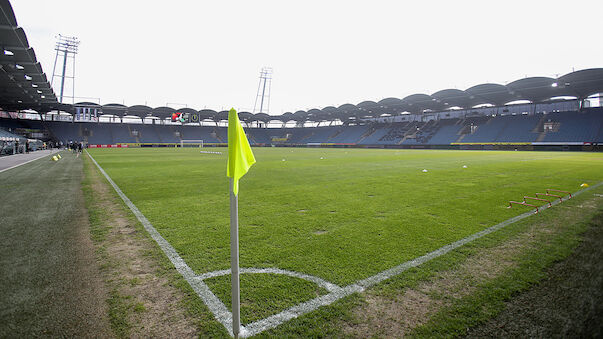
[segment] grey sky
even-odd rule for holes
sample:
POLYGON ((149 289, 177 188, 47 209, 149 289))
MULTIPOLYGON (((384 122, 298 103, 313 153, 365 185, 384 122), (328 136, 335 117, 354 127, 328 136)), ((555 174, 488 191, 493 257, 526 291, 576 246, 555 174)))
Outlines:
POLYGON ((527 76, 554 76, 585 68, 602 67, 603 45, 600 36, 603 1, 325 1, 230 1, 38 0, 11 0, 19 24, 24 29, 47 75, 52 76, 55 34, 76 35, 81 41, 77 62, 76 97, 99 97, 102 103, 148 104, 153 107, 169 104, 173 107, 209 108, 219 110, 232 107, 252 111, 262 66, 274 67, 270 114, 371 100, 376 101, 386 97, 402 97, 416 93, 430 93, 447 88, 463 89, 485 82, 505 83, 527 76))

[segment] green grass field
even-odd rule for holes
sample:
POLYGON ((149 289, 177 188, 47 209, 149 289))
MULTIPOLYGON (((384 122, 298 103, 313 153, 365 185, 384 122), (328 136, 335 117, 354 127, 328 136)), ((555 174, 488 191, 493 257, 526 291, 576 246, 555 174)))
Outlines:
MULTIPOLYGON (((523 196, 553 188, 575 192, 582 183, 594 184, 603 180, 603 157, 596 153, 581 153, 401 150, 254 148, 257 163, 240 182, 239 208, 240 224, 240 267, 279 268, 315 276, 344 287, 527 211, 527 207, 517 206, 507 210, 508 200, 522 200, 523 196)), ((222 151, 223 155, 201 154, 197 148, 159 149, 91 149, 90 153, 168 242, 173 246, 192 269, 199 274, 229 268, 229 196, 226 172, 226 149, 210 149, 222 151)), ((325 292, 307 282, 287 277, 248 277, 242 275, 242 314, 244 323, 257 320, 325 292), (261 295, 262 303, 253 303, 254 293, 261 295), (292 297, 270 291, 290 290, 292 297)), ((229 306, 229 277, 223 276, 205 281, 217 295, 229 306)))

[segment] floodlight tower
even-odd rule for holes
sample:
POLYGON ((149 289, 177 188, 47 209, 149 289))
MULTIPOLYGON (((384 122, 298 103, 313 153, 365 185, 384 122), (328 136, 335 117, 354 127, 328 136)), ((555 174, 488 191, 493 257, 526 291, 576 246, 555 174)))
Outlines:
POLYGON ((263 67, 260 73, 260 79, 256 96, 253 113, 269 113, 270 96, 272 75, 273 71, 271 67, 263 67), (259 111, 256 110, 259 98, 260 102, 259 111))
POLYGON ((60 77, 61 79, 59 102, 63 103, 65 79, 72 79, 72 102, 75 97, 74 89, 75 87, 75 55, 77 54, 80 41, 75 37, 64 36, 59 34, 57 38, 57 42, 55 48, 56 52, 51 83, 51 87, 55 77, 60 77), (59 75, 55 74, 57 61, 59 57, 60 54, 63 60, 62 73, 59 75), (72 58, 73 64, 71 75, 66 74, 68 58, 72 58))

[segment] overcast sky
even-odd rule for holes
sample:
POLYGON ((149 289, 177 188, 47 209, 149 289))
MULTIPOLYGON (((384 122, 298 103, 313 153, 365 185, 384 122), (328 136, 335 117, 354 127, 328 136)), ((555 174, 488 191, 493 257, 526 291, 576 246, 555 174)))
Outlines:
MULTIPOLYGON (((602 67, 603 43, 601 36, 601 20, 603 1, 377 1, 282 1, 237 1, 35 0, 11 0, 13 9, 49 79, 53 71, 55 36, 59 34, 78 37, 81 41, 77 61, 75 96, 100 98, 100 103, 146 104, 152 107, 161 106, 224 109, 231 107, 252 112, 262 66, 274 68, 270 109, 270 114, 340 105, 420 93, 430 94, 445 88, 465 89, 484 82, 507 83, 526 76, 554 76, 585 68, 602 67)), ((60 92, 55 82, 55 94, 60 92)))

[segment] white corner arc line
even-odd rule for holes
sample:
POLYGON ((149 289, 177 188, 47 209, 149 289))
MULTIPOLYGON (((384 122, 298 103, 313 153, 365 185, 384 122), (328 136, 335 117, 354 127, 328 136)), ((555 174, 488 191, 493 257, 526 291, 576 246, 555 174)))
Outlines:
MULTIPOLYGON (((318 277, 300 273, 276 268, 241 268, 239 273, 254 274, 262 273, 267 274, 275 274, 284 275, 301 279, 309 281, 314 283, 330 292, 341 290, 341 287, 327 281, 318 277)), ((231 274, 231 270, 222 270, 218 271, 208 272, 197 276, 197 278, 203 280, 207 279, 231 274)))
MULTIPOLYGON (((344 287, 339 287, 320 278, 295 272, 270 268, 261 269, 255 268, 242 268, 240 273, 268 273, 283 274, 315 282, 329 290, 329 293, 302 303, 264 319, 253 322, 244 327, 242 326, 240 336, 244 338, 258 334, 266 330, 276 327, 285 322, 332 303, 351 294, 364 291, 365 289, 402 273, 410 268, 418 266, 426 262, 443 255, 468 243, 535 214, 535 209, 514 217, 419 257, 344 287)), ((112 180, 90 154, 86 151, 88 155, 127 205, 175 266, 178 271, 187 281, 212 312, 218 321, 223 324, 232 337, 232 314, 225 306, 213 293, 203 281, 205 279, 230 274, 229 270, 217 271, 196 275, 178 254, 172 246, 161 236, 146 218, 112 180)), ((573 197, 603 185, 603 181, 572 194, 573 197)), ((537 209, 541 211, 556 205, 570 198, 565 196, 561 201, 557 200, 551 203, 551 206, 545 205, 537 209)))

